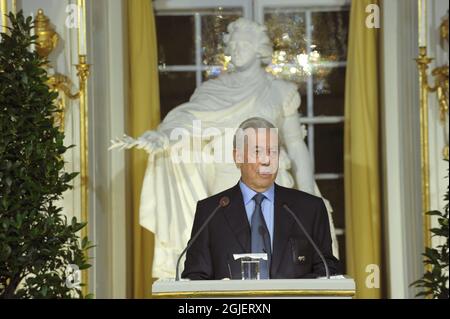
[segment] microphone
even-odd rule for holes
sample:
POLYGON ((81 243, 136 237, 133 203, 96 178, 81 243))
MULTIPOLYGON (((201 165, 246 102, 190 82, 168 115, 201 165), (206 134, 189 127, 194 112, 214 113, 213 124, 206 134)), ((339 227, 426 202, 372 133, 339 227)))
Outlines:
POLYGON ((324 265, 327 279, 330 279, 329 270, 328 266, 322 253, 315 243, 306 230, 301 222, 291 209, 289 207, 285 202, 282 206, 285 210, 289 212, 292 217, 293 217, 297 224, 305 235, 310 243, 313 247, 321 259, 323 264, 324 265))
POLYGON ((230 254, 227 254, 227 264, 229 275, 230 280, 233 279, 231 268, 230 263, 230 254))
POLYGON ((228 206, 230 202, 230 199, 226 196, 222 196, 219 201, 219 204, 208 217, 204 222, 199 229, 191 239, 188 243, 184 250, 181 253, 177 261, 176 268, 176 275, 175 280, 178 281, 180 280, 179 267, 179 266, 181 259, 187 251, 192 245, 199 236, 203 230, 208 224, 210 221, 215 215, 219 209, 228 206))

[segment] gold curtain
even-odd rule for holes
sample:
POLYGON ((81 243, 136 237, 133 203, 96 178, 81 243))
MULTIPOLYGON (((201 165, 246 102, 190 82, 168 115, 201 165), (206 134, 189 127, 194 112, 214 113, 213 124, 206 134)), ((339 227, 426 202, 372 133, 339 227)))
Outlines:
MULTIPOLYGON (((366 19, 369 14, 365 11, 367 6, 371 4, 377 5, 379 1, 371 0, 353 0, 351 6, 346 81, 345 104, 344 153, 344 168, 345 188, 347 273, 356 280, 357 298, 381 298, 381 288, 371 288, 370 281, 371 272, 366 272, 367 266, 375 264, 381 269, 380 198, 379 177, 379 114, 378 79, 378 29, 366 27, 366 19), (365 284, 369 275, 369 287, 365 284)), ((373 267, 367 270, 372 271, 373 267)))
MULTIPOLYGON (((127 133, 135 137, 141 135, 144 131, 156 128, 160 121, 159 92, 157 57, 157 45, 155 23, 152 2, 148 0, 133 0, 127 2, 128 21, 129 93, 129 104, 127 124, 127 133)), ((146 298, 151 296, 152 272, 151 274, 154 245, 153 234, 139 225, 139 206, 141 189, 147 162, 147 154, 141 150, 132 150, 130 153, 128 174, 129 178, 129 210, 131 226, 132 258, 132 279, 132 298, 146 298)))

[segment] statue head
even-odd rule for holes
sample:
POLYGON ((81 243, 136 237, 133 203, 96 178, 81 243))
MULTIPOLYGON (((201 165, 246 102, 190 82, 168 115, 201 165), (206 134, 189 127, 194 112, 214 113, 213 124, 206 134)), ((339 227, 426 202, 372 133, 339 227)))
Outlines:
POLYGON ((252 63, 255 59, 259 59, 263 63, 268 65, 271 61, 272 53, 273 51, 271 42, 267 34, 267 28, 252 21, 244 18, 240 18, 229 24, 227 29, 228 33, 224 37, 224 42, 226 45, 225 53, 231 56, 233 64, 237 67, 245 67, 246 64, 252 63))

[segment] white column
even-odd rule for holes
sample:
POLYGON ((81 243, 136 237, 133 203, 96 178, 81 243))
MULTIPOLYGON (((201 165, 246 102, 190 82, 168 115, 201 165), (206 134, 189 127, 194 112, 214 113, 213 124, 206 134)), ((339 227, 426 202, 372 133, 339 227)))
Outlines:
POLYGON ((124 39, 125 21, 123 15, 125 3, 120 0, 96 0, 87 2, 88 18, 87 28, 88 32, 88 62, 92 63, 94 71, 91 75, 89 92, 91 92, 89 101, 91 125, 90 135, 91 141, 90 168, 92 188, 91 232, 96 243, 94 264, 95 294, 96 298, 126 298, 126 292, 127 261, 126 250, 126 231, 125 182, 125 151, 107 151, 112 137, 121 136, 125 133, 126 77, 126 47, 124 39))
POLYGON ((417 56, 418 47, 417 28, 417 2, 408 0, 383 1, 382 48, 382 81, 381 85, 383 110, 382 118, 383 130, 383 169, 384 229, 385 255, 388 274, 388 284, 389 298, 412 298, 415 294, 415 289, 409 288, 409 284, 421 276, 423 269, 421 253, 423 249, 421 207, 420 145, 417 66, 414 60, 417 56))

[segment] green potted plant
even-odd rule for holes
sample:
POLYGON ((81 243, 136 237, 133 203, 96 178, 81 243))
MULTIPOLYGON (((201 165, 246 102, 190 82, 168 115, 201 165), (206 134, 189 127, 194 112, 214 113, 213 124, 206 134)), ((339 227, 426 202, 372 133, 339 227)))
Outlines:
POLYGON ((448 285, 449 281, 448 269, 449 265, 449 248, 448 244, 449 236, 449 226, 448 222, 449 212, 449 195, 448 186, 444 199, 446 202, 443 212, 437 210, 428 212, 427 215, 436 216, 440 227, 429 229, 433 237, 444 237, 445 239, 444 243, 434 248, 426 247, 425 253, 423 253, 426 270, 422 278, 412 283, 411 286, 419 287, 423 289, 415 296, 426 296, 435 299, 449 299, 449 289, 448 285))
POLYGON ((0 298, 78 298, 83 297, 81 286, 67 274, 69 270, 89 268, 85 252, 91 246, 87 238, 80 239, 77 233, 87 224, 78 222, 75 217, 69 223, 62 213, 62 208, 55 206, 55 202, 62 198, 62 193, 72 187, 68 184, 77 174, 65 172, 63 155, 69 147, 63 145, 64 135, 54 124, 54 114, 58 111, 54 103, 57 93, 50 91, 46 83, 48 79, 44 66, 46 61, 40 58, 37 53, 30 51, 30 45, 37 39, 29 34, 34 25, 31 17, 25 18, 21 11, 16 15, 9 13, 10 26, 7 33, 1 33, 0 46, 0 246, 0 298))

